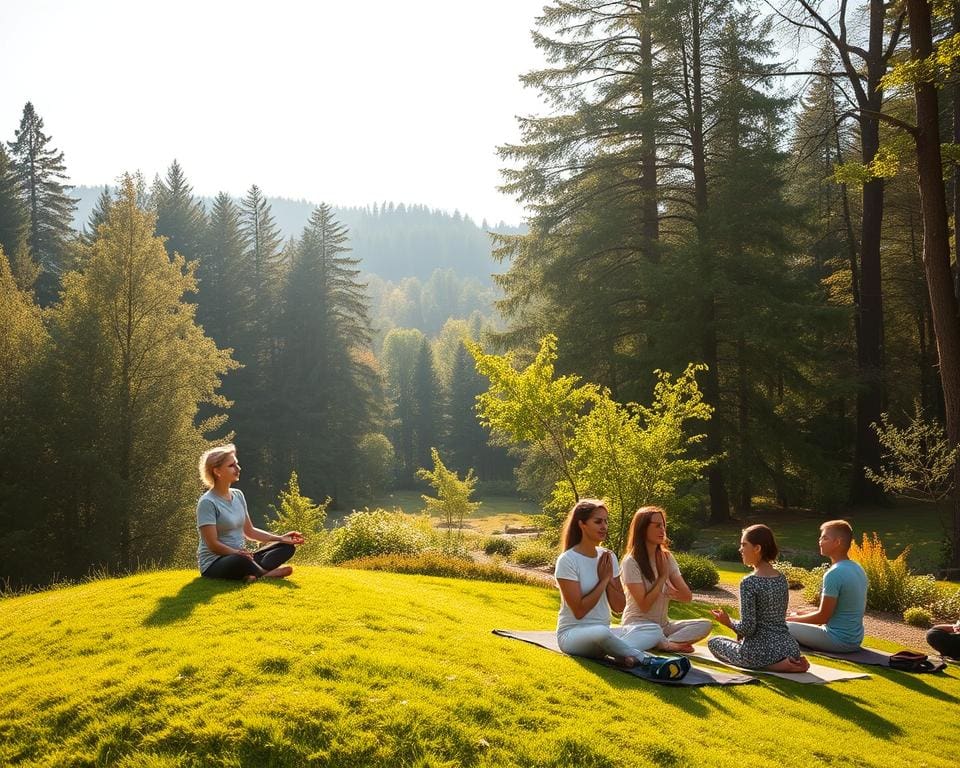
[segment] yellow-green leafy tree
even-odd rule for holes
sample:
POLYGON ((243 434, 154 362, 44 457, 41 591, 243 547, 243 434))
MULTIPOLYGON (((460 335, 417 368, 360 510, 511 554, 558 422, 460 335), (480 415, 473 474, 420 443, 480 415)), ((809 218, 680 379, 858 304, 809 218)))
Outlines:
POLYGON ((686 491, 711 463, 708 457, 690 455, 690 449, 703 440, 703 434, 690 433, 691 420, 702 424, 712 416, 712 409, 704 400, 695 377, 705 366, 691 365, 677 378, 658 370, 652 405, 614 402, 609 391, 589 383, 578 386, 577 376, 554 377, 553 365, 557 354, 555 337, 546 336, 534 360, 524 370, 515 369, 511 357, 486 354, 476 345, 470 346, 479 371, 490 379, 490 389, 478 397, 478 416, 498 440, 515 445, 527 460, 531 454, 552 470, 552 487, 544 501, 550 523, 556 528, 573 502, 586 495, 606 498, 610 515, 609 544, 618 550, 623 545, 630 516, 640 505, 661 504, 671 512, 688 512, 696 500, 686 491))
POLYGON ((421 497, 426 504, 428 512, 436 512, 443 516, 447 532, 445 548, 451 554, 462 549, 463 540, 462 531, 464 519, 480 506, 482 502, 476 502, 469 500, 477 481, 471 468, 462 480, 456 471, 448 469, 444 464, 437 449, 431 447, 431 455, 433 463, 433 471, 421 467, 417 472, 417 477, 428 482, 436 491, 436 498, 425 494, 421 497))
POLYGON ((40 515, 34 486, 23 481, 35 476, 43 459, 42 436, 35 419, 35 411, 43 404, 42 369, 48 346, 48 336, 44 328, 40 310, 30 293, 18 287, 2 246, 0 246, 0 526, 5 536, 5 554, 0 572, 0 580, 10 580, 11 584, 30 583, 42 577, 37 570, 43 559, 45 526, 39 525, 40 515))
POLYGON ((127 570, 145 562, 164 562, 191 544, 195 531, 192 510, 198 489, 196 459, 206 445, 205 434, 222 426, 226 418, 222 413, 197 424, 198 404, 209 403, 222 410, 229 404, 216 394, 223 375, 236 366, 227 351, 219 349, 194 321, 195 306, 183 298, 196 290, 193 265, 176 253, 168 257, 162 238, 155 235, 155 216, 139 206, 143 183, 127 174, 89 252, 84 271, 66 274, 60 303, 50 313, 50 328, 55 350, 54 376, 58 392, 53 440, 60 468, 55 528, 61 538, 61 573, 78 573, 96 565, 127 570))

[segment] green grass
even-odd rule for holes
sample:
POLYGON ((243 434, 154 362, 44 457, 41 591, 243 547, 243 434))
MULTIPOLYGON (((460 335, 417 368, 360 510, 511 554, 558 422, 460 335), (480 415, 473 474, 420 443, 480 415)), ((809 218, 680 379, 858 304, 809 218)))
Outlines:
MULTIPOLYGON (((340 569, 301 567, 290 582, 243 585, 199 580, 189 570, 148 573, 0 600, 0 764, 40 766, 362 766, 739 766, 829 765, 883 767, 952 766, 960 748, 956 717, 960 694, 960 669, 934 677, 871 669, 872 678, 825 686, 801 685, 771 677, 751 686, 674 689, 656 686, 606 668, 491 635, 493 627, 524 629, 553 627, 558 603, 555 591, 536 587, 340 569)), ((704 615, 704 606, 682 606, 677 615, 704 615)))
POLYGON ((820 524, 834 516, 851 522, 858 543, 864 533, 878 532, 885 546, 888 557, 895 557, 907 546, 912 547, 908 558, 912 567, 919 572, 931 572, 938 561, 944 533, 938 512, 932 505, 898 503, 890 507, 877 507, 849 510, 832 516, 809 511, 772 508, 759 510, 745 520, 718 526, 708 526, 700 530, 694 546, 694 550, 709 553, 721 543, 738 543, 741 530, 745 525, 762 522, 773 529, 780 547, 787 560, 794 551, 816 556, 820 524))

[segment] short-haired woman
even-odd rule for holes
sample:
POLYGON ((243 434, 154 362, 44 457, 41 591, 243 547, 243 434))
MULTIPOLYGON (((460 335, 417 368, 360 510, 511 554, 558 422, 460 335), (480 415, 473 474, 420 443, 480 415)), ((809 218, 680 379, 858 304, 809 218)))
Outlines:
POLYGON ((683 657, 664 659, 652 656, 619 638, 620 629, 614 630, 610 627, 611 608, 617 612, 623 611, 625 597, 618 578, 619 570, 616 554, 598 545, 606 538, 608 523, 608 510, 602 501, 595 499, 582 499, 573 506, 568 515, 562 534, 563 551, 556 561, 555 576, 561 595, 561 605, 558 618, 557 637, 559 648, 567 654, 597 658, 611 656, 618 665, 629 668, 640 665, 648 668, 653 676, 664 679, 681 679, 690 669, 689 661, 683 657))
POLYGON ((740 582, 740 621, 732 620, 722 608, 710 611, 717 621, 737 633, 737 639, 714 637, 708 641, 709 650, 720 660, 740 667, 785 672, 805 672, 809 667, 809 662, 801 655, 799 645, 789 632, 785 621, 789 596, 787 580, 771 564, 779 553, 773 533, 767 525, 752 525, 742 531, 740 550, 743 563, 754 570, 740 582))
POLYGON ((200 458, 199 469, 201 479, 208 489, 198 500, 196 515, 199 535, 198 565, 203 577, 253 581, 260 577, 281 578, 291 575, 293 568, 284 564, 293 556, 296 546, 304 542, 301 532, 292 531, 279 535, 256 528, 250 519, 244 495, 237 489, 232 489, 231 485, 239 480, 240 470, 234 445, 228 444, 207 450, 200 458), (247 550, 244 545, 247 539, 268 544, 253 552, 247 550))
POLYGON ((655 506, 640 507, 634 515, 629 528, 625 555, 620 573, 626 599, 621 625, 630 629, 622 635, 624 640, 642 649, 655 648, 671 652, 690 653, 694 651, 693 643, 703 639, 710 633, 712 624, 708 619, 669 620, 668 610, 670 599, 689 603, 692 599, 692 591, 684 580, 675 559, 667 548, 668 542, 665 510, 655 506))

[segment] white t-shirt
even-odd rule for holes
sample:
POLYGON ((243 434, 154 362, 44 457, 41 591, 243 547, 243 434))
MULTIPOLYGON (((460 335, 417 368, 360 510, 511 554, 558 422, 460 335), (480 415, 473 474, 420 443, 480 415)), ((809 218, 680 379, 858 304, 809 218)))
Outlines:
MULTIPOLYGON (((586 595, 594 589, 600 581, 597 572, 600 554, 608 550, 597 546, 597 555, 593 557, 584 556, 572 548, 565 551, 558 557, 555 567, 555 578, 579 582, 582 595, 586 595)), ((561 604, 558 616, 557 636, 575 626, 599 624, 607 627, 610 623, 610 609, 605 591, 594 607, 582 619, 577 619, 572 610, 566 603, 561 592, 561 604)), ((615 554, 611 552, 614 579, 620 576, 619 564, 615 554)))
MULTIPOLYGON (((653 583, 644 577, 640 567, 632 554, 627 554, 624 559, 621 579, 626 597, 626 604, 622 617, 621 624, 625 625, 646 622, 653 622, 665 628, 669 621, 668 615, 669 599, 667 595, 667 581, 662 584, 661 591, 647 612, 642 612, 627 584, 634 583, 642 584, 645 591, 649 591, 653 583)), ((675 574, 680 574, 679 566, 671 553, 664 552, 667 559, 668 580, 675 574)), ((654 582, 659 576, 655 564, 651 564, 654 576, 654 582)))

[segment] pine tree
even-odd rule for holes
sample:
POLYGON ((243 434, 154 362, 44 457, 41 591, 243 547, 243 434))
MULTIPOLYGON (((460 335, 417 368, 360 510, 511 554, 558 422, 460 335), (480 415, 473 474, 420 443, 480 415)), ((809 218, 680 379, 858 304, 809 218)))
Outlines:
MULTIPOLYGON (((251 287, 248 282, 249 266, 247 262, 240 225, 240 210, 226 192, 220 192, 215 199, 211 211, 202 255, 197 265, 198 299, 197 320, 220 347, 237 349, 240 341, 244 339, 251 297, 251 287)), ((246 364, 243 354, 237 356, 240 362, 246 364)))
POLYGON ((418 468, 427 466, 431 457, 431 451, 441 444, 441 416, 442 410, 441 391, 434 367, 432 351, 427 339, 423 338, 420 344, 413 373, 412 388, 415 451, 415 463, 418 468))
POLYGON ((18 287, 22 289, 29 289, 36 279, 39 269, 30 258, 27 237, 29 226, 29 219, 18 190, 18 182, 12 162, 4 147, 0 144, 0 248, 5 252, 18 287))
POLYGON ((153 185, 152 200, 156 213, 156 233, 166 238, 165 247, 171 258, 174 253, 180 253, 187 261, 195 260, 201 255, 204 243, 206 226, 206 213, 202 202, 193 196, 192 187, 188 182, 181 166, 176 159, 171 163, 164 181, 156 180, 153 185))
POLYGON ((76 202, 67 194, 66 175, 63 152, 49 146, 52 139, 43 132, 44 124, 31 103, 27 102, 24 108, 19 129, 15 133, 15 140, 8 143, 21 197, 29 219, 28 243, 30 255, 40 272, 36 288, 38 297, 42 305, 50 304, 56 297, 61 276, 69 262, 69 243, 73 237, 71 222, 76 202))
POLYGON ((417 459, 416 402, 414 383, 419 351, 426 338, 420 330, 406 328, 393 328, 385 337, 381 354, 386 392, 391 410, 391 420, 390 439, 395 449, 399 467, 401 483, 409 483, 419 465, 417 459))
POLYGON ((282 238, 274 220, 269 203, 258 186, 252 185, 241 203, 241 229, 245 251, 245 258, 249 271, 250 288, 252 292, 251 321, 257 327, 266 328, 273 307, 279 294, 280 282, 283 275, 282 248, 282 238))
POLYGON ((504 449, 488 444, 489 434, 480 423, 477 413, 477 396, 485 392, 487 382, 476 370, 472 357, 462 341, 456 351, 447 400, 447 434, 445 444, 451 467, 462 472, 473 466, 484 480, 509 479, 513 464, 504 449))
POLYGON ((196 497, 195 461, 205 445, 204 432, 221 425, 225 417, 215 417, 197 426, 195 420, 200 402, 216 402, 221 377, 235 365, 227 353, 219 350, 194 321, 194 305, 182 301, 185 293, 196 291, 194 268, 179 255, 171 259, 154 231, 155 217, 138 206, 137 181, 127 175, 101 229, 85 269, 65 276, 62 302, 51 312, 51 330, 55 351, 56 412, 54 440, 61 477, 51 506, 61 559, 50 566, 74 576, 95 563, 126 570, 147 559, 165 561, 177 551, 187 530, 181 518, 196 497))
POLYGON ((106 222, 110 207, 113 201, 113 197, 108 186, 104 186, 91 212, 81 236, 86 245, 92 243, 98 235, 99 226, 106 222))
POLYGON ((292 252, 292 264, 284 285, 279 337, 282 346, 283 396, 276 460, 298 468, 305 482, 338 500, 350 494, 356 473, 357 449, 361 436, 374 430, 379 418, 378 384, 379 374, 369 349, 371 336, 364 285, 358 281, 357 260, 348 256, 347 231, 335 220, 329 205, 318 206, 292 252))

